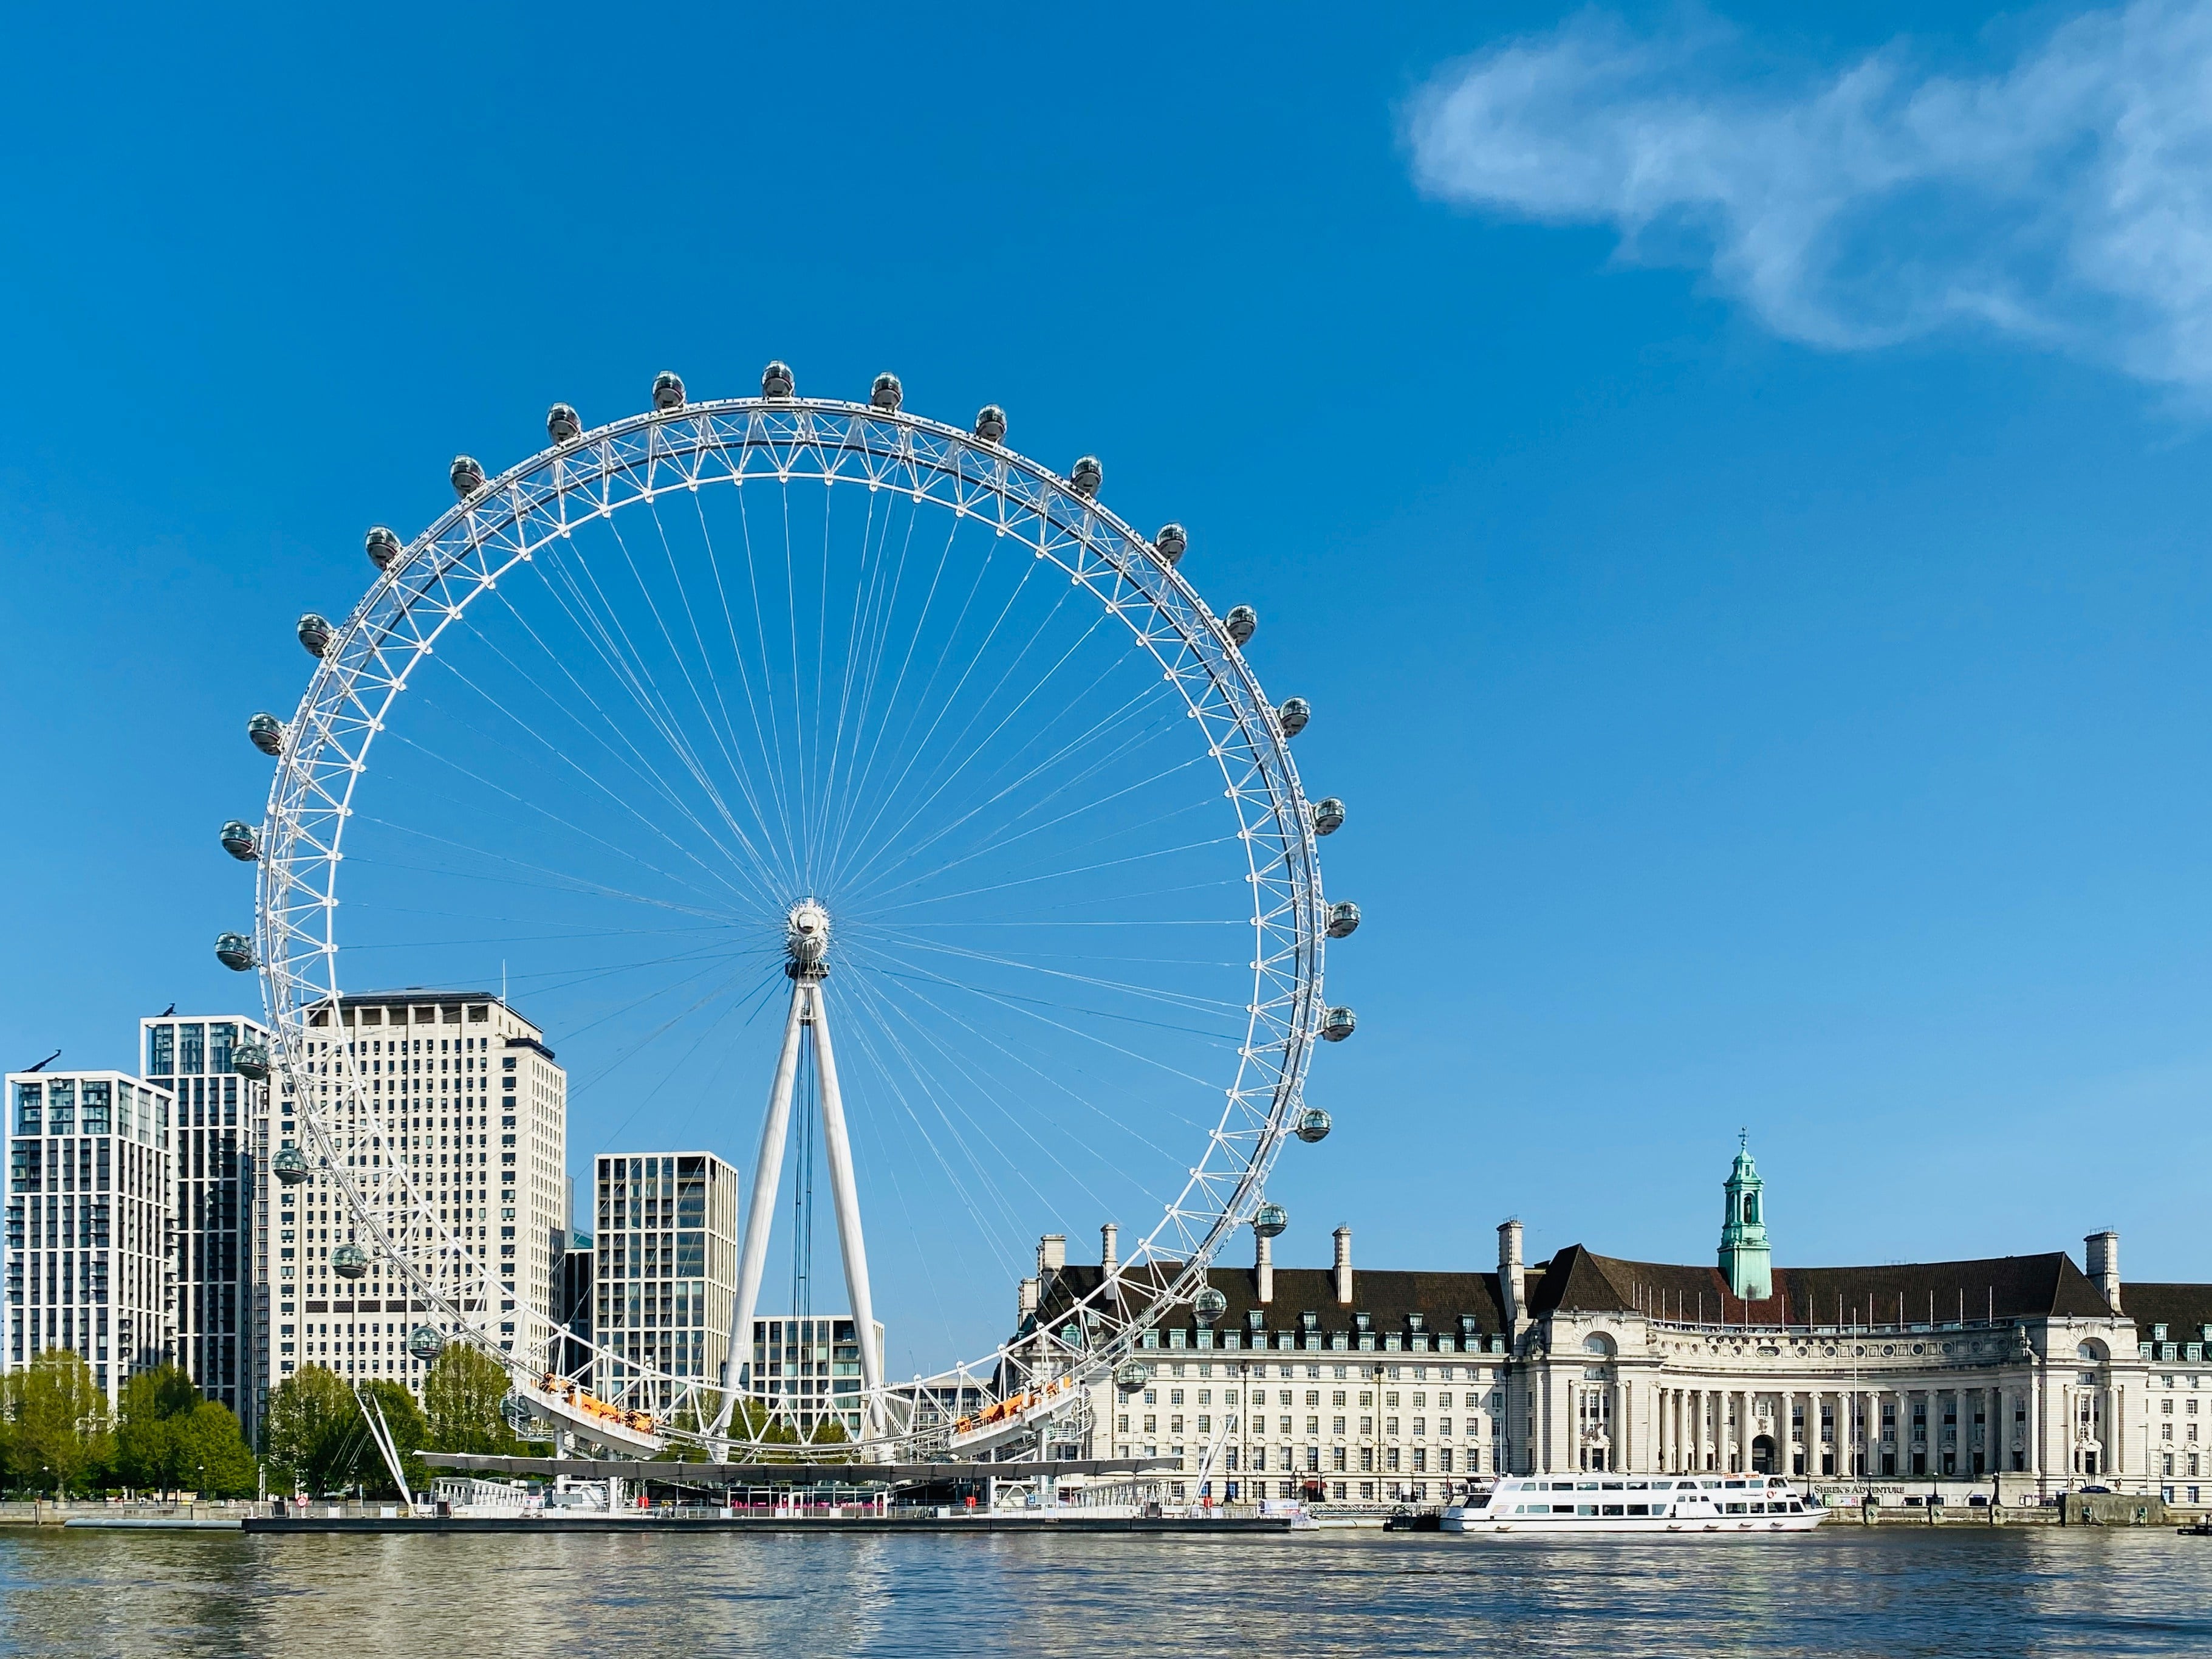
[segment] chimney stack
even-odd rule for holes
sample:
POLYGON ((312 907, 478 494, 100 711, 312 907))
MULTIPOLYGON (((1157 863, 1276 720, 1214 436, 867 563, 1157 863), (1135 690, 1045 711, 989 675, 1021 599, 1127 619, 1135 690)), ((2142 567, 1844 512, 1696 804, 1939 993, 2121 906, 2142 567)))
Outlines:
POLYGON ((2118 1234, 2109 1229, 2087 1236, 2085 1241, 2087 1276, 2096 1282, 2102 1295, 2116 1314, 2122 1313, 2120 1279, 2118 1264, 2118 1234))
POLYGON ((1525 1273, 1522 1259, 1522 1225, 1518 1219, 1510 1219, 1498 1228, 1498 1275, 1501 1295, 1506 1305, 1503 1310, 1510 1335, 1516 1339, 1527 1321, 1525 1273))
POLYGON ((1101 1253, 1102 1278, 1111 1278, 1118 1269, 1118 1226, 1109 1221, 1101 1227, 1102 1247, 1101 1253))
POLYGON ((1066 1235, 1061 1234, 1048 1234, 1041 1237, 1037 1250, 1038 1274, 1060 1272, 1066 1266, 1066 1235))
POLYGON ((1347 1224, 1334 1230, 1334 1284, 1336 1298, 1340 1305, 1349 1306, 1354 1298, 1351 1253, 1352 1230, 1347 1224))
POLYGON ((1019 1282, 1018 1302, 1018 1325, 1024 1325, 1036 1314, 1040 1302, 1040 1284, 1036 1278, 1025 1278, 1019 1282))
POLYGON ((1272 1303, 1273 1290, 1271 1240, 1267 1235, 1255 1233, 1255 1268, 1257 1281, 1257 1301, 1263 1305, 1272 1303))

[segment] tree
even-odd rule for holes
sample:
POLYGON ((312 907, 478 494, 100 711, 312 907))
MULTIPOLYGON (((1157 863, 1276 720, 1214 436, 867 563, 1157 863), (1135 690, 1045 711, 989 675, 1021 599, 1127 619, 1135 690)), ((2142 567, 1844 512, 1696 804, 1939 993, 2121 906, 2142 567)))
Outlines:
POLYGON ((313 1494, 341 1490, 353 1483, 358 1450, 368 1442, 360 1410, 345 1382, 326 1368, 309 1363, 283 1382, 270 1395, 264 1427, 264 1449, 274 1468, 300 1490, 313 1494))
POLYGON ((201 1400, 188 1412, 168 1419, 175 1485, 190 1487, 204 1497, 234 1497, 253 1496, 258 1485, 258 1467, 234 1413, 220 1402, 201 1400))
POLYGON ((389 1379, 376 1379, 366 1383, 363 1391, 380 1409, 400 1457, 401 1470, 408 1483, 407 1492, 393 1493, 390 1472, 372 1439, 361 1460, 355 1477, 370 1494, 407 1497, 427 1489, 430 1483, 428 1471, 417 1455, 429 1441, 429 1425, 420 1406, 404 1386, 389 1379))
POLYGON ((113 1452, 105 1397, 94 1383, 89 1365, 73 1350, 51 1349, 37 1356, 27 1368, 9 1376, 5 1406, 15 1478, 34 1489, 60 1494, 81 1489, 106 1468, 113 1452))
POLYGON ((514 1455, 520 1442, 501 1412, 510 1385, 503 1365, 469 1343, 448 1342, 430 1366, 424 1378, 422 1397, 428 1425, 428 1446, 441 1451, 501 1455, 514 1455))
POLYGON ((178 1421, 189 1417, 201 1400, 188 1375, 176 1366, 166 1363, 128 1378, 122 1389, 115 1437, 115 1473, 127 1487, 169 1491, 185 1483, 178 1456, 178 1421))

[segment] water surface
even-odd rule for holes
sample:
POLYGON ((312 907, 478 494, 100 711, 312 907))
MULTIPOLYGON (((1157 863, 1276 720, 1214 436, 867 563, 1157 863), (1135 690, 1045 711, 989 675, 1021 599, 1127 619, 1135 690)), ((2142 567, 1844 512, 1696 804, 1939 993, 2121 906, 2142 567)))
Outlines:
POLYGON ((1955 1528, 1829 1528, 1808 1536, 1726 1543, 1673 1539, 1475 1540, 1367 1532, 1234 1537, 628 1534, 249 1537, 242 1534, 0 1528, 0 1654, 159 1659, 507 1654, 690 1659, 694 1656, 937 1655, 1008 1652, 1112 1658, 1238 1650, 1256 1644, 1268 1655, 1743 1656, 2108 1656, 2212 1654, 2212 1540, 2151 1530, 1955 1528))

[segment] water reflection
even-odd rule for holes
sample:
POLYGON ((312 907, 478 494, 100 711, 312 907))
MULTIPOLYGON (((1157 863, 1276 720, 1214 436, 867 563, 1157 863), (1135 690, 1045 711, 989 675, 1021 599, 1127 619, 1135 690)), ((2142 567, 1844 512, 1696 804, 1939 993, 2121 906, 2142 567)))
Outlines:
POLYGON ((2166 1532, 1832 1528, 1809 1537, 1723 1544, 1678 1540, 1492 1540, 1340 1533, 1264 1538, 606 1535, 248 1538, 244 1535, 8 1529, 0 1533, 0 1655, 286 1656, 289 1659, 514 1652, 677 1659, 708 1655, 945 1655, 1016 1650, 1073 1656, 1183 1653, 1265 1644, 1286 1655, 1735 1655, 1900 1659, 1905 1656, 2205 1654, 2212 1645, 2212 1545, 2166 1532))

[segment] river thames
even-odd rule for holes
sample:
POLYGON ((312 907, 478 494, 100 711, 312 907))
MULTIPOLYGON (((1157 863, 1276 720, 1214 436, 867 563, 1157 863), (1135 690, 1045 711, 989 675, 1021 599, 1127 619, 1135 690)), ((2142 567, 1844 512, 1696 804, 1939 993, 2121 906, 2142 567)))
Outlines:
POLYGON ((0 1534, 0 1652, 10 1656, 446 1656, 495 1651, 670 1659, 726 1655, 1177 1654, 1249 1647, 1287 1654, 1865 1656, 2199 1655, 2212 1652, 2212 1541, 2151 1530, 1955 1528, 1831 1528, 1809 1536, 1717 1546, 1674 1540, 1466 1541, 1437 1535, 1339 1532, 1267 1538, 787 1535, 297 1536, 10 1528, 0 1534))

